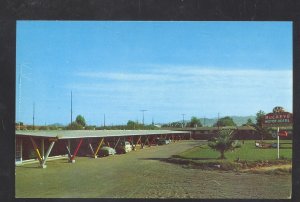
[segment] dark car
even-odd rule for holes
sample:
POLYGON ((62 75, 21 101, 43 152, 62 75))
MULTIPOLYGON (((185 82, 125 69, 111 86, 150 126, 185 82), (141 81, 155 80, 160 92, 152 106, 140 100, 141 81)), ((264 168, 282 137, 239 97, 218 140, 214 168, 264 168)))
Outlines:
POLYGON ((170 143, 170 140, 166 139, 158 139, 157 142, 158 145, 165 145, 170 143))

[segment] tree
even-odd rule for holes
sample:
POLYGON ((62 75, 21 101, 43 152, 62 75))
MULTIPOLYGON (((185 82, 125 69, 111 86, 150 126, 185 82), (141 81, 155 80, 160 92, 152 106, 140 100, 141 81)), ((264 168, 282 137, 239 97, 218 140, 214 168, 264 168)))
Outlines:
POLYGON ((191 116, 191 121, 187 123, 187 127, 202 127, 202 126, 201 122, 199 118, 193 116, 192 118, 191 116))
POLYGON ((213 125, 216 126, 221 126, 219 127, 226 126, 236 126, 236 122, 235 124, 233 120, 231 117, 227 116, 222 118, 221 118, 217 121, 218 122, 213 125))
POLYGON ((127 122, 127 129, 135 129, 135 127, 136 123, 134 121, 130 120, 127 122))
POLYGON ((222 130, 218 131, 218 136, 208 143, 208 146, 213 149, 220 152, 220 154, 221 154, 219 158, 221 159, 225 159, 225 152, 230 150, 234 150, 237 146, 237 145, 233 139, 232 140, 232 136, 233 130, 228 130, 228 129, 226 130, 222 130))
POLYGON ((246 123, 246 125, 253 125, 252 119, 250 118, 249 118, 246 123))
POLYGON ((75 121, 76 122, 73 122, 66 127, 67 130, 82 130, 83 128, 83 126, 79 124, 75 121))
POLYGON ((261 135, 262 139, 262 140, 267 137, 271 135, 269 131, 265 128, 263 128, 263 122, 265 114, 265 112, 261 110, 256 113, 256 123, 257 124, 253 125, 259 134, 261 135))
POLYGON ((79 125, 82 125, 80 126, 84 127, 86 126, 86 122, 83 116, 82 115, 78 115, 76 118, 75 122, 79 125))
POLYGON ((256 125, 261 128, 262 128, 262 124, 264 116, 265 116, 265 112, 261 110, 257 112, 256 115, 256 125))

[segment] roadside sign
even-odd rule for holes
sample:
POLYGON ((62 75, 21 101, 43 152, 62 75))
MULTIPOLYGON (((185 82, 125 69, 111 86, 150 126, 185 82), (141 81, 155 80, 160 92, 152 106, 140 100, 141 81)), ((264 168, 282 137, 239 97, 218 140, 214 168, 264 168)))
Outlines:
POLYGON ((287 137, 288 135, 289 134, 285 131, 281 131, 280 132, 279 127, 290 125, 294 124, 293 123, 293 116, 291 113, 278 110, 278 107, 275 107, 273 111, 274 113, 269 113, 264 116, 263 121, 262 123, 263 127, 269 127, 276 126, 277 128, 277 132, 272 134, 272 137, 276 138, 277 136, 277 158, 279 159, 279 137, 281 136, 287 137))
POLYGON ((287 131, 279 131, 278 135, 282 137, 287 137, 288 135, 287 131))
POLYGON ((265 115, 263 121, 263 125, 268 126, 274 126, 289 125, 293 123, 293 115, 291 113, 287 112, 282 112, 278 113, 269 113, 265 115))

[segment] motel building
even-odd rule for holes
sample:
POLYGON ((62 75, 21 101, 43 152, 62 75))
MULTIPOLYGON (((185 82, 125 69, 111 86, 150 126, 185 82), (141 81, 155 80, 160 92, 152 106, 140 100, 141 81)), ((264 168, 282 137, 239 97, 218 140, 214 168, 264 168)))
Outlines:
POLYGON ((191 131, 157 130, 16 130, 15 147, 15 165, 21 165, 25 163, 37 162, 38 160, 40 168, 46 168, 46 161, 51 160, 64 158, 74 164, 76 156, 83 156, 97 158, 101 147, 104 146, 115 148, 122 142, 128 141, 134 150, 156 145, 156 140, 160 138, 170 140, 173 142, 191 139, 191 131))
MULTIPOLYGON (((102 146, 108 146, 116 148, 121 141, 129 141, 134 150, 156 145, 155 140, 159 138, 169 139, 174 142, 182 140, 194 139, 197 140, 209 140, 217 136, 217 131, 221 129, 230 129, 234 130, 233 134, 233 138, 237 140, 261 140, 262 138, 259 132, 253 126, 242 126, 238 127, 210 127, 188 128, 178 128, 175 130, 95 130, 90 131, 86 130, 48 130, 44 131, 38 130, 16 130, 15 149, 15 165, 21 165, 25 163, 38 162, 40 163, 40 167, 46 167, 46 161, 64 158, 71 162, 75 162, 75 156, 83 156, 97 158, 99 150, 102 146)), ((292 139, 293 133, 292 126, 290 126, 281 128, 289 134, 285 137, 281 137, 281 139, 292 139)), ((275 137, 272 132, 263 139, 274 140, 275 137)), ((272 131, 276 131, 275 127, 272 131)))

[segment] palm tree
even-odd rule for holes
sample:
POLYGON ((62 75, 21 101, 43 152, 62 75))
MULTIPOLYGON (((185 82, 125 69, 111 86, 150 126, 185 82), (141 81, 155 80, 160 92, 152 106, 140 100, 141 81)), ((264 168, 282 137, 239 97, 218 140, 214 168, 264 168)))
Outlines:
POLYGON ((218 158, 222 159, 225 159, 225 152, 230 150, 234 150, 236 148, 235 143, 235 142, 232 138, 232 136, 233 130, 224 129, 219 131, 218 132, 218 137, 214 139, 208 143, 208 146, 215 150, 220 152, 221 156, 218 158))

